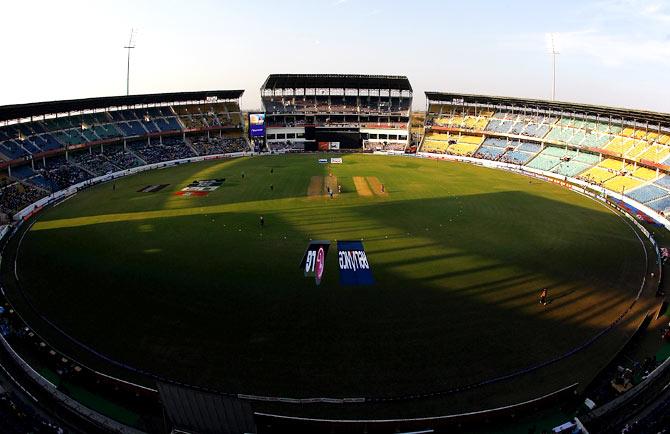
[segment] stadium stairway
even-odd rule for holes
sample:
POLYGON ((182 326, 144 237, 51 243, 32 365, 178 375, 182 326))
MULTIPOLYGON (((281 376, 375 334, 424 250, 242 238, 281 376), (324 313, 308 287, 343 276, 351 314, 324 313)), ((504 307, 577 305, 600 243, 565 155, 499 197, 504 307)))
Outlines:
POLYGON ((194 147, 190 139, 186 137, 182 137, 184 142, 187 146, 194 154, 195 155, 200 155, 194 147))

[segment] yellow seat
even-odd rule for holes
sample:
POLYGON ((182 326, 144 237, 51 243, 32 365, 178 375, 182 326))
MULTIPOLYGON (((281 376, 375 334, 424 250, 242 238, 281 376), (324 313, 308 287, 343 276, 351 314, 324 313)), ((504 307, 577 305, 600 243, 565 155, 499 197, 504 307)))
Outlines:
POLYGON ((453 116, 450 121, 450 124, 455 127, 459 127, 463 125, 464 119, 462 116, 453 116))
POLYGON ((445 133, 439 133, 431 132, 426 135, 426 139, 429 140, 448 140, 452 137, 449 134, 445 133))
POLYGON ((580 176, 594 182, 598 183, 602 183, 616 176, 616 174, 604 168, 596 166, 582 173, 580 176))
POLYGON ((426 135, 422 148, 422 151, 427 152, 444 153, 446 152, 457 155, 466 155, 474 153, 474 152, 484 140, 484 136, 470 135, 465 135, 438 133, 430 133, 426 135), (450 145, 449 142, 453 142, 454 140, 456 143, 450 145))
POLYGON ((475 128, 477 130, 483 130, 485 129, 487 124, 488 124, 489 118, 487 117, 482 117, 479 117, 476 123, 475 128))
POLYGON ((604 187, 616 192, 620 193, 624 191, 630 190, 641 185, 644 181, 628 176, 616 176, 610 179, 603 183, 604 187))
POLYGON ((617 136, 613 138, 610 142, 605 145, 604 148, 618 154, 624 154, 633 147, 635 142, 633 140, 626 138, 617 136))
POLYGON ((621 161, 612 159, 606 158, 597 165, 600 167, 610 169, 618 171, 624 170, 625 168, 624 164, 621 161))
POLYGON ((643 153, 637 157, 639 161, 640 160, 648 160, 654 162, 661 162, 670 155, 670 147, 661 145, 652 145, 643 153))
POLYGON ((465 128, 477 130, 483 130, 486 126, 488 122, 488 118, 479 116, 467 116, 464 121, 465 128))
POLYGON ((443 153, 447 151, 448 146, 448 142, 444 141, 437 141, 425 139, 422 146, 422 151, 426 152, 430 152, 443 153))
POLYGON ((636 141, 630 149, 625 153, 627 157, 634 158, 641 154, 642 152, 648 148, 649 144, 648 142, 640 140, 641 141, 636 141))
POLYGON ((484 138, 485 137, 481 136, 462 135, 460 136, 452 136, 452 139, 456 139, 458 143, 479 145, 483 142, 484 138))
POLYGON ((654 170, 642 167, 639 167, 631 174, 635 177, 647 181, 655 179, 657 175, 656 171, 654 170))
POLYGON ((464 143, 458 143, 453 145, 449 146, 448 151, 450 154, 461 155, 472 155, 479 145, 478 144, 464 143))

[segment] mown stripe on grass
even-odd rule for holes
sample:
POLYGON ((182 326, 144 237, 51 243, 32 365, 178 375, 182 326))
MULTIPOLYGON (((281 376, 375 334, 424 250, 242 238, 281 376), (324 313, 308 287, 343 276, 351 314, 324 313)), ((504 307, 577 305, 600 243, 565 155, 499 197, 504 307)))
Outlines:
POLYGON ((249 210, 255 209, 252 202, 242 205, 240 204, 226 204, 204 207, 183 208, 127 213, 105 214, 100 215, 70 218, 36 222, 30 230, 34 231, 67 228, 99 224, 143 220, 161 218, 169 218, 187 216, 233 212, 244 212, 246 207, 249 210))

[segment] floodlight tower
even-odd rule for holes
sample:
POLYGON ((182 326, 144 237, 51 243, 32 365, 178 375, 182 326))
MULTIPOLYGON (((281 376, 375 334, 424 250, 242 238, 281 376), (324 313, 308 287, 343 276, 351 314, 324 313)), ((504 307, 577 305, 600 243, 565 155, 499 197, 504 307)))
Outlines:
POLYGON ((553 69, 552 78, 552 93, 551 100, 555 102, 556 88, 556 56, 561 53, 557 51, 555 46, 554 35, 552 32, 550 35, 551 52, 550 53, 552 56, 552 65, 553 69))
POLYGON ((127 49, 127 89, 126 94, 128 97, 129 93, 129 82, 130 60, 130 55, 131 49, 134 49, 135 47, 133 39, 134 37, 134 29, 131 29, 130 37, 127 46, 124 46, 124 49, 127 49))

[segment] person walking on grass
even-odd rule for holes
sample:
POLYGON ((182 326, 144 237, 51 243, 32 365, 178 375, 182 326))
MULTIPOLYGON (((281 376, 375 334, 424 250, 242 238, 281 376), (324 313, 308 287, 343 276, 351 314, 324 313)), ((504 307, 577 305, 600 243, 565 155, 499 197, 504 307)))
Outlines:
POLYGON ((541 305, 546 306, 548 303, 548 292, 547 288, 543 288, 540 294, 540 304, 543 304, 541 305))
POLYGON ((261 220, 259 220, 261 228, 265 227, 264 226, 264 218, 261 214, 260 219, 261 220))

